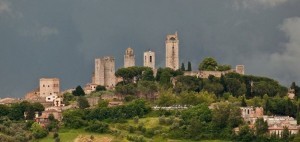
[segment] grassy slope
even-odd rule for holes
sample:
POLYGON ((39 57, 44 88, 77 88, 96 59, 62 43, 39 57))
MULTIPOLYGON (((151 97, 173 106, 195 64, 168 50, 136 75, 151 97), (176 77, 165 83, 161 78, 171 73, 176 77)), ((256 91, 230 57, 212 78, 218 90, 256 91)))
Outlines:
MULTIPOLYGON (((62 142, 73 142, 76 138, 83 137, 89 138, 92 134, 95 138, 95 141, 101 141, 101 138, 108 138, 113 140, 110 142, 128 142, 126 139, 126 135, 130 134, 127 131, 121 130, 123 137, 120 137, 116 138, 115 136, 108 134, 101 134, 85 132, 83 129, 61 129, 59 130, 59 134, 61 141, 62 142)), ((139 123, 143 123, 146 128, 152 128, 160 125, 157 117, 146 117, 148 118, 143 118, 139 119, 139 123)), ((163 139, 159 136, 152 138, 151 142, 152 141, 155 142, 193 142, 195 141, 183 140, 169 140, 163 139)), ((53 136, 53 134, 49 134, 48 137, 45 138, 40 140, 40 142, 52 142, 54 141, 53 136)), ((204 141, 201 142, 227 142, 229 141, 215 140, 206 140, 204 141)), ((127 123, 129 125, 136 126, 139 124, 134 123, 134 121, 133 120, 129 120, 127 123)), ((168 127, 163 125, 164 129, 168 129, 168 127)), ((150 140, 151 139, 146 139, 147 141, 151 141, 150 140)), ((133 135, 135 134, 131 134, 129 135, 133 135)), ((113 127, 115 126, 110 125, 113 127)), ((112 129, 117 129, 115 128, 114 128, 112 129)))

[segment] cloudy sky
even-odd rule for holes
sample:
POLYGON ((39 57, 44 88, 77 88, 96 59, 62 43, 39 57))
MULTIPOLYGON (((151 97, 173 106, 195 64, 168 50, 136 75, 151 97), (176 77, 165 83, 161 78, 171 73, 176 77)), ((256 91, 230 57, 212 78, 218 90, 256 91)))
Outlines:
POLYGON ((287 86, 293 81, 300 82, 300 0, 62 0, 0 0, 0 97, 23 97, 25 93, 37 87, 39 77, 57 77, 61 79, 61 90, 89 83, 93 70, 94 58, 108 55, 116 57, 116 65, 119 69, 123 64, 123 55, 127 47, 131 46, 135 51, 137 65, 142 65, 142 55, 143 51, 150 49, 156 52, 157 60, 157 66, 164 66, 164 56, 165 52, 164 45, 165 36, 178 31, 180 43, 180 58, 181 62, 191 61, 195 70, 202 58, 210 56, 215 58, 221 63, 234 65, 243 63, 246 67, 246 73, 255 75, 272 77, 287 86))

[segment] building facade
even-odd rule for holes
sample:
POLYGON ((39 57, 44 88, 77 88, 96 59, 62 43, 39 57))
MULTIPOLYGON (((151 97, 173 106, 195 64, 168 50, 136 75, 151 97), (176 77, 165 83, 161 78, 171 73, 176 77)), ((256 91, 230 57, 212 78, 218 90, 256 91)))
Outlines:
POLYGON ((124 57, 124 68, 126 68, 130 67, 135 66, 135 57, 132 47, 131 49, 130 47, 126 49, 124 57))
POLYGON ((45 97, 56 94, 57 95, 59 94, 60 90, 60 80, 57 78, 41 78, 39 84, 39 91, 40 97, 45 97))
POLYGON ((244 65, 237 65, 235 71, 236 73, 244 75, 245 73, 245 69, 244 65))
POLYGON ((144 65, 145 67, 149 67, 153 69, 154 71, 155 67, 155 52, 149 50, 149 51, 144 52, 144 65))
POLYGON ((179 42, 177 32, 173 35, 167 35, 165 42, 166 50, 166 67, 170 68, 174 70, 180 69, 179 68, 179 42))
MULTIPOLYGON (((293 117, 285 116, 272 116, 264 115, 263 112, 264 111, 262 107, 253 107, 249 106, 251 107, 240 107, 241 113, 241 115, 245 122, 249 124, 249 126, 254 126, 256 121, 258 118, 262 118, 268 125, 268 132, 270 135, 275 134, 280 137, 281 137, 283 132, 285 128, 288 128, 289 133, 292 134, 298 134, 299 132, 300 126, 298 125, 297 124, 297 119, 296 121, 293 117)), ((238 128, 235 128, 235 132, 236 130, 240 131, 239 130, 238 128)))
POLYGON ((107 87, 114 87, 116 83, 115 74, 115 59, 113 57, 105 56, 107 57, 99 58, 95 59, 95 63, 94 82, 93 82, 94 84, 101 85, 107 87))

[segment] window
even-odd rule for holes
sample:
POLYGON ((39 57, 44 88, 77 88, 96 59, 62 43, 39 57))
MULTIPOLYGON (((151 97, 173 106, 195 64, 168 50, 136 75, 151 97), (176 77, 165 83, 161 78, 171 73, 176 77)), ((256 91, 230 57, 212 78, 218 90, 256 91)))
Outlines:
POLYGON ((152 62, 152 56, 150 56, 150 62, 152 62))

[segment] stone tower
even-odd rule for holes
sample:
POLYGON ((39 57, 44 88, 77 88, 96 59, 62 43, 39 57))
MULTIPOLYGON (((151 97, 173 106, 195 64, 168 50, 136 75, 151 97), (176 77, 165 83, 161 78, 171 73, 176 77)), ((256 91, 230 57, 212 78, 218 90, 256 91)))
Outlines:
POLYGON ((244 75, 245 73, 245 69, 244 65, 237 65, 236 68, 236 73, 244 75))
POLYGON ((153 52, 150 50, 145 52, 144 53, 144 65, 145 67, 149 67, 153 69, 155 69, 155 52, 153 52))
POLYGON ((166 67, 168 67, 174 70, 180 69, 179 68, 179 42, 177 32, 173 35, 167 35, 165 43, 166 45, 166 67))
POLYGON ((112 57, 111 57, 105 56, 107 57, 99 58, 95 59, 95 68, 94 83, 98 85, 101 85, 107 87, 114 87, 116 83, 115 74, 115 59, 112 57))
POLYGON ((58 95, 60 91, 60 82, 58 78, 41 78, 39 83, 40 97, 46 97, 50 95, 54 95, 54 94, 58 95))
POLYGON ((125 52, 124 59, 124 68, 135 66, 135 56, 132 48, 129 47, 125 52))

